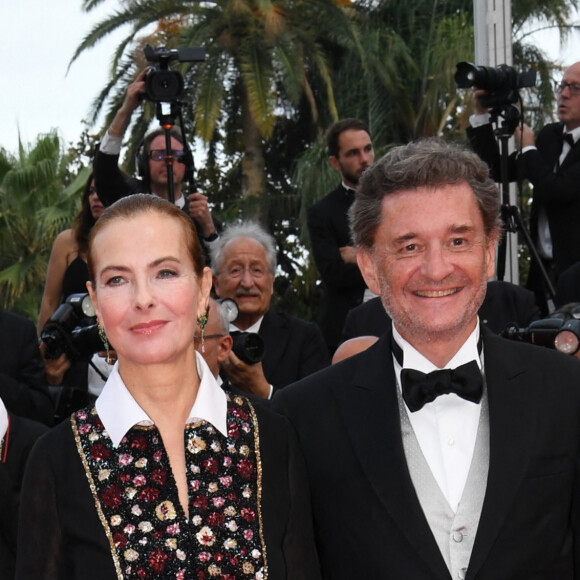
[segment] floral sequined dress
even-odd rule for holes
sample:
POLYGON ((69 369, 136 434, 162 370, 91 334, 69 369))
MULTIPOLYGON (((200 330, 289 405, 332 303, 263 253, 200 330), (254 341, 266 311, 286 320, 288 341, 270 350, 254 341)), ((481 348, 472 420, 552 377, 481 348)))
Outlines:
POLYGON ((80 411, 41 440, 33 452, 24 485, 20 540, 22 547, 17 578, 78 579, 89 580, 167 578, 182 580, 201 580, 207 578, 238 579, 318 578, 304 468, 294 435, 284 419, 262 407, 255 408, 243 397, 228 398, 228 438, 206 421, 186 425, 184 430, 189 501, 189 521, 185 518, 161 437, 155 427, 133 426, 115 449, 94 408, 80 411))

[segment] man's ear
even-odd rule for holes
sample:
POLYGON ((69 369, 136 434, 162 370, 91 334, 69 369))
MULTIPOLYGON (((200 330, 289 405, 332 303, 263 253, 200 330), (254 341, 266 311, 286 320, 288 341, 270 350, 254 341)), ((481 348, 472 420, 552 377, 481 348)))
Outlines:
POLYGON ((335 156, 329 156, 329 162, 332 168, 336 171, 340 173, 341 169, 340 168, 340 164, 338 158, 335 156))
POLYGON ((233 338, 228 334, 219 338, 217 356, 218 363, 223 362, 229 355, 232 349, 233 343, 233 338))
POLYGON ((491 278, 495 273, 495 268, 496 252, 500 234, 500 230, 496 230, 491 232, 487 239, 486 255, 487 267, 487 279, 491 278))
POLYGON ((356 257, 359 268, 368 288, 375 294, 380 295, 380 287, 375 259, 372 250, 364 248, 357 248, 356 257))

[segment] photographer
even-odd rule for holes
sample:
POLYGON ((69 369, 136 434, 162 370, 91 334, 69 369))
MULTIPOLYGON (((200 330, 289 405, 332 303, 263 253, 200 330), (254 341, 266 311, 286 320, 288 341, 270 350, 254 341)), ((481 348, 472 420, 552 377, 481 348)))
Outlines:
POLYGON ((258 396, 270 398, 274 390, 281 388, 322 368, 329 364, 329 354, 320 329, 314 324, 289 315, 277 313, 271 306, 276 268, 276 252, 273 238, 256 223, 246 222, 238 225, 229 226, 211 248, 211 256, 214 290, 219 298, 230 298, 236 302, 239 310, 238 316, 230 326, 230 332, 244 331, 259 334, 265 345, 263 360, 250 365, 234 354, 236 347, 220 365, 233 386, 258 396))
MULTIPOLYGON (((551 279, 554 283, 562 272, 580 259, 580 189, 580 148, 576 146, 580 135, 580 61, 569 67, 557 89, 558 117, 560 122, 547 124, 535 138, 531 129, 526 125, 515 130, 516 141, 522 155, 511 155, 509 162, 509 180, 513 181, 520 177, 527 178, 533 187, 533 196, 530 223, 530 234, 551 279)), ((500 182, 500 155, 489 119, 488 111, 480 103, 480 98, 484 92, 477 89, 474 94, 475 104, 475 113, 470 119, 471 126, 466 132, 475 151, 490 166, 492 177, 500 182)), ((537 263, 532 260, 527 286, 535 292, 539 307, 547 314, 547 306, 544 286, 537 263)))
MULTIPOLYGON (((138 165, 141 165, 141 179, 127 178, 118 165, 123 136, 133 113, 141 104, 146 90, 145 77, 149 69, 144 69, 128 88, 123 104, 116 114, 108 130, 103 137, 94 159, 94 172, 96 188, 100 198, 107 207, 122 197, 135 193, 152 193, 165 199, 169 198, 169 186, 165 156, 165 134, 163 129, 155 130, 146 136, 138 154, 138 165)), ((219 223, 213 218, 208 205, 207 197, 198 192, 193 193, 184 198, 181 189, 185 174, 185 166, 183 158, 183 137, 178 129, 174 127, 171 130, 171 146, 177 161, 173 166, 173 180, 176 205, 186 211, 194 221, 198 235, 207 244, 218 238, 219 223)))

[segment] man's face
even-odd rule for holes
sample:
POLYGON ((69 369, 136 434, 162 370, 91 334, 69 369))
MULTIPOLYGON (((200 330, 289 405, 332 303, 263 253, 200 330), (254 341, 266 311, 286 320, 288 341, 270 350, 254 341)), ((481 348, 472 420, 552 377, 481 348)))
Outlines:
POLYGON ((221 298, 230 298, 236 301, 239 309, 239 315, 234 324, 242 329, 249 327, 267 312, 273 292, 274 277, 270 272, 266 256, 266 249, 258 242, 249 238, 237 238, 228 243, 224 248, 221 271, 214 275, 214 286, 216 294, 221 298))
MULTIPOLYGON (((156 188, 166 189, 168 185, 167 172, 167 168, 164 157, 160 160, 156 160, 149 157, 148 161, 149 165, 150 185, 153 193, 157 193, 156 188)), ((185 164, 175 161, 173 165, 173 178, 175 189, 179 190, 185 174, 185 164)), ((165 152, 165 137, 162 135, 157 135, 151 142, 149 146, 149 152, 161 150, 165 152)), ((173 137, 171 139, 171 146, 173 151, 183 151, 183 144, 173 137)), ((174 196, 178 197, 177 190, 174 196)))
POLYGON ((209 305, 208 320, 204 332, 204 350, 201 349, 201 329, 197 327, 194 339, 195 348, 202 355, 215 377, 219 374, 220 369, 220 365, 228 356, 233 345, 233 341, 227 329, 223 328, 218 312, 218 303, 214 300, 210 298, 209 305))
MULTIPOLYGON (((573 96, 568 86, 558 96, 557 102, 558 106, 558 116, 560 121, 565 124, 567 130, 570 131, 580 125, 580 93, 573 96)), ((580 86, 580 63, 576 63, 567 69, 562 80, 563 84, 564 83, 580 86)))
POLYGON ((487 279, 494 273, 495 237, 486 238, 482 218, 471 188, 464 183, 433 189, 420 188, 385 195, 382 205, 382 220, 376 234, 372 251, 359 251, 357 258, 364 277, 372 291, 379 294, 397 329, 406 340, 416 346, 426 341, 465 340, 475 327, 477 312, 485 295, 487 279))
POLYGON ((338 141, 339 143, 339 151, 338 156, 331 156, 329 159, 331 165, 335 170, 340 172, 345 183, 354 188, 358 183, 360 177, 365 169, 372 165, 374 158, 374 151, 370 137, 366 131, 349 129, 340 133, 338 141))

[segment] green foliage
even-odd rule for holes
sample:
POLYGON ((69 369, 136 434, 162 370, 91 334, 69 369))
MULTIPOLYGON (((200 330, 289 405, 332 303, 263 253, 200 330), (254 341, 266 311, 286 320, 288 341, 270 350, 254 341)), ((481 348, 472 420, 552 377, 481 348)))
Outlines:
POLYGON ((21 313, 36 321, 43 289, 47 264, 53 241, 57 234, 70 225, 79 205, 80 193, 88 175, 88 170, 82 170, 64 190, 63 184, 67 171, 67 159, 63 154, 61 142, 55 131, 39 136, 33 145, 27 146, 19 142, 18 156, 0 150, 0 245, 3 249, 0 259, 0 304, 2 308, 21 313))

